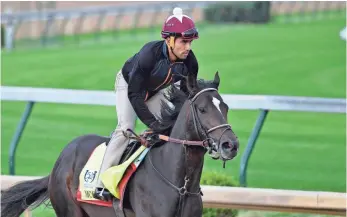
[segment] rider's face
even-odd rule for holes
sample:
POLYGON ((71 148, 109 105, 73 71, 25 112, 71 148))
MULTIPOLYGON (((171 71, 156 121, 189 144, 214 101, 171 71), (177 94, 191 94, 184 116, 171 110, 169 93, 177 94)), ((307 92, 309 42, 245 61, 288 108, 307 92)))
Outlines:
POLYGON ((186 59, 191 49, 192 43, 193 40, 191 39, 176 38, 175 43, 173 49, 174 54, 181 59, 186 59))

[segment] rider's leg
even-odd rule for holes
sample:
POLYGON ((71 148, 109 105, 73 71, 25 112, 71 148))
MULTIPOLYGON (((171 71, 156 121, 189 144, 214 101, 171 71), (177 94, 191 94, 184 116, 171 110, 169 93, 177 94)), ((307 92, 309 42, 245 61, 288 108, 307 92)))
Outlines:
POLYGON ((105 152, 105 154, 100 170, 96 187, 96 191, 101 194, 103 190, 104 186, 101 180, 101 174, 106 170, 112 166, 118 164, 124 151, 126 148, 129 141, 123 134, 127 129, 134 129, 137 116, 128 98, 128 86, 120 70, 117 75, 116 80, 115 86, 116 94, 116 108, 118 120, 117 126, 113 133, 110 141, 105 152))
MULTIPOLYGON (((104 186, 101 180, 100 174, 112 166, 118 164, 123 153, 126 148, 129 141, 122 133, 127 129, 134 129, 137 116, 128 98, 128 86, 120 71, 117 76, 116 87, 116 106, 118 119, 118 123, 117 127, 112 136, 111 140, 108 145, 106 151, 100 171, 96 187, 95 198, 103 199, 101 195, 104 191, 104 186)), ((164 101, 164 103, 170 103, 165 99, 164 94, 166 94, 168 89, 162 89, 155 95, 150 98, 146 103, 151 113, 152 113, 157 117, 161 117, 161 108, 160 104, 164 101)), ((105 193, 108 194, 108 192, 105 193)))

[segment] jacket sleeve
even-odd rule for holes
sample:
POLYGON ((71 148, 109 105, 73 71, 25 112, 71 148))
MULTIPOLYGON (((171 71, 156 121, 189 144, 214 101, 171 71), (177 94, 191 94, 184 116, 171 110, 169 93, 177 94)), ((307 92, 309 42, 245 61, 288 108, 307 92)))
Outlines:
POLYGON ((132 70, 129 74, 128 91, 128 97, 136 113, 139 118, 145 125, 149 126, 153 122, 157 120, 150 111, 145 103, 146 97, 146 93, 147 93, 145 88, 146 80, 149 76, 151 70, 152 70, 154 62, 154 56, 146 54, 145 50, 141 50, 138 55, 137 61, 132 70))
MULTIPOLYGON (((196 79, 197 79, 198 71, 199 69, 197 60, 193 51, 189 51, 191 52, 187 61, 188 74, 193 75, 193 78, 196 79)), ((180 89, 185 93, 188 95, 189 95, 186 85, 187 83, 186 79, 182 79, 181 83, 180 84, 180 89)))

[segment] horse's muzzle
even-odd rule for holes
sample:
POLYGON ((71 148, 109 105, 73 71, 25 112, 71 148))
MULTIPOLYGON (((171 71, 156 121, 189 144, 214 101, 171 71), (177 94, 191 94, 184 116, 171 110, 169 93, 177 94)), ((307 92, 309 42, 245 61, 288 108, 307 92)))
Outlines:
POLYGON ((227 139, 223 141, 221 141, 220 148, 221 157, 224 159, 229 160, 233 159, 237 154, 239 148, 239 144, 238 139, 230 140, 232 139, 227 139))

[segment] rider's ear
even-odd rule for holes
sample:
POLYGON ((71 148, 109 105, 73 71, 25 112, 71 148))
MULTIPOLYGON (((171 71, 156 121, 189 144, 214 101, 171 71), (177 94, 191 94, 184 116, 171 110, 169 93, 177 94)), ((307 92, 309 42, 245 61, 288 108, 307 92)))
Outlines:
POLYGON ((168 47, 169 45, 169 37, 167 37, 166 39, 165 37, 165 42, 168 47))
POLYGON ((215 74, 214 81, 213 82, 216 86, 217 90, 218 89, 220 81, 219 73, 218 70, 215 74))

